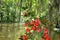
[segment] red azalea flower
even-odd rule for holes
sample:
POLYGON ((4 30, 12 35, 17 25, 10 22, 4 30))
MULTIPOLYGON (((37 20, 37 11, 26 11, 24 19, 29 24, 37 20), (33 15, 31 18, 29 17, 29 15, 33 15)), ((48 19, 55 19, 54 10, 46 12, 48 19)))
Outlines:
POLYGON ((35 27, 33 26, 31 26, 31 30, 35 30, 35 27))
POLYGON ((29 31, 28 27, 27 29, 24 30, 28 33, 29 31))
POLYGON ((37 17, 35 20, 36 25, 39 25, 39 19, 37 17))
POLYGON ((39 22, 39 18, 37 18, 36 17, 35 22, 39 22))
POLYGON ((35 29, 37 30, 35 31, 40 32, 41 29, 39 27, 35 29))
POLYGON ((52 40, 51 36, 49 39, 50 40, 52 40))
POLYGON ((36 22, 33 20, 31 20, 30 24, 34 24, 36 22))
POLYGON ((29 23, 27 22, 26 21, 24 25, 25 27, 28 26, 29 23))
POLYGON ((48 39, 48 34, 44 34, 44 38, 47 39, 48 39))
POLYGON ((39 24, 39 22, 36 22, 35 25, 38 26, 39 24))
POLYGON ((26 34, 25 36, 24 34, 22 37, 23 40, 26 40, 27 38, 26 34))
POLYGON ((49 40, 49 38, 46 38, 46 40, 49 40))
POLYGON ((34 23, 35 28, 36 27, 36 23, 34 23))
POLYGON ((34 25, 35 27, 39 25, 39 22, 35 22, 34 25))
POLYGON ((39 20, 40 19, 36 18, 34 24, 35 27, 39 25, 39 20))
POLYGON ((45 33, 43 34, 48 33, 48 31, 45 27, 44 32, 45 33))

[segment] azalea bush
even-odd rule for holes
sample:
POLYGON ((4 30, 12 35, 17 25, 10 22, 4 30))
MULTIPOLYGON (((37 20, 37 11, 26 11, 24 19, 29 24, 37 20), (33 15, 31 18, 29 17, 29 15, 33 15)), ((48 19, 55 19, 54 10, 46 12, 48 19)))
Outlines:
MULTIPOLYGON (((24 28, 25 34, 21 35, 20 38, 22 40, 52 40, 52 38, 53 37, 49 36, 49 32, 48 28, 51 24, 52 25, 47 19, 42 19, 41 21, 41 18, 37 17, 36 16, 32 18, 33 17, 29 15, 32 15, 32 14, 27 13, 29 14, 27 14, 26 10, 24 10, 23 15, 24 17, 28 18, 28 16, 29 16, 29 19, 25 21, 23 25, 24 25, 24 28)), ((30 11, 30 13, 31 13, 31 12, 30 11)), ((42 16, 42 18, 43 18, 43 17, 42 16)))
MULTIPOLYGON (((32 2, 31 0, 27 0, 27 1, 22 1, 22 7, 21 8, 22 8, 22 13, 21 14, 23 17, 22 17, 23 19, 22 21, 24 20, 24 24, 23 25, 24 25, 23 28, 24 28, 22 32, 20 32, 20 38, 19 38, 20 40, 56 40, 55 38, 57 38, 57 36, 55 37, 55 35, 57 33, 57 31, 54 31, 54 28, 56 25, 55 23, 56 23, 56 17, 55 16, 56 16, 56 14, 54 14, 57 10, 54 6, 51 5, 54 5, 54 1, 50 1, 50 0, 33 0, 32 2), (23 2, 25 2, 23 3, 23 2), (53 3, 52 2, 53 2, 53 3), (52 3, 52 4, 51 3, 52 3), (25 5, 24 5, 25 4, 25 5)), ((56 6, 56 5, 55 6, 56 6)), ((58 40, 59 40, 59 39, 58 40)))
MULTIPOLYGON (((24 40, 31 39, 32 40, 36 39, 37 40, 41 39, 42 40, 53 40, 51 39, 53 38, 49 37, 47 25, 46 27, 42 29, 41 27, 42 25, 40 25, 41 23, 37 17, 35 20, 31 20, 30 22, 25 22, 25 28, 24 26, 26 33, 26 35, 23 35, 22 38, 24 40), (43 31, 43 32, 42 33, 42 31, 43 31)), ((43 26, 43 27, 44 27, 45 26, 43 26)))

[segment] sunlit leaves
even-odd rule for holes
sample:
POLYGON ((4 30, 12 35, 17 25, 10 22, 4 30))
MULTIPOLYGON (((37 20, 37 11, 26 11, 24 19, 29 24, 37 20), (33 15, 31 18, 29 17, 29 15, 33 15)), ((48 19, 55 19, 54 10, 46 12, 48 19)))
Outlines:
POLYGON ((46 12, 45 11, 41 13, 40 14, 41 17, 46 16, 46 12))

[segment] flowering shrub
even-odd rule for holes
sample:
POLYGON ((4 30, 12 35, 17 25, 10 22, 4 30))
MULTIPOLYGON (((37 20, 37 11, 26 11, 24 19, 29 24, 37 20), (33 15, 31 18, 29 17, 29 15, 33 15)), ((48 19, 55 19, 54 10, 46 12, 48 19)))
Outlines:
MULTIPOLYGON (((48 26, 47 24, 45 28, 44 25, 41 23, 46 23, 46 20, 41 21, 38 17, 33 18, 35 19, 31 19, 25 22, 24 25, 25 34, 21 36, 21 38, 19 39, 26 40, 30 40, 28 39, 33 40, 53 40, 51 39, 53 38, 49 37, 48 26)), ((27 15, 25 11, 24 12, 24 16, 26 16, 27 15)))

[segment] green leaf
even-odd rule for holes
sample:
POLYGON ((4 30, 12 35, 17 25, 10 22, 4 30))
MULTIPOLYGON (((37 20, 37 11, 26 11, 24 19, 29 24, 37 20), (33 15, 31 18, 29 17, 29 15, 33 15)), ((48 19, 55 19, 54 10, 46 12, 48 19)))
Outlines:
POLYGON ((46 12, 45 11, 41 13, 40 16, 41 17, 46 16, 46 12))

